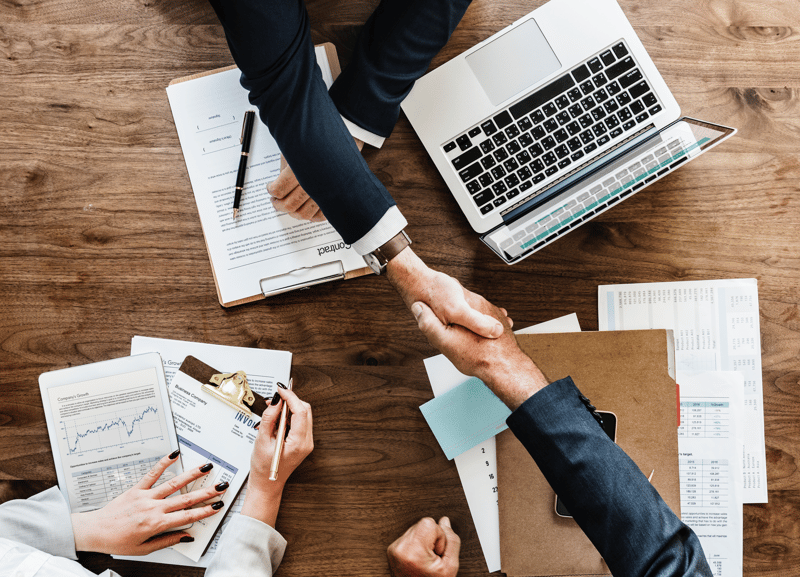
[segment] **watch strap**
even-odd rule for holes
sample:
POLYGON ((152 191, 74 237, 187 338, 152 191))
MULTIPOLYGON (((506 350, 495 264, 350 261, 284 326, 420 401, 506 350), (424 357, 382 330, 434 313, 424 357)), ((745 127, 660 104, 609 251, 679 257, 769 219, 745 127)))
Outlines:
POLYGON ((412 243, 405 231, 401 231, 391 239, 382 245, 374 251, 380 260, 382 265, 386 264, 412 243))

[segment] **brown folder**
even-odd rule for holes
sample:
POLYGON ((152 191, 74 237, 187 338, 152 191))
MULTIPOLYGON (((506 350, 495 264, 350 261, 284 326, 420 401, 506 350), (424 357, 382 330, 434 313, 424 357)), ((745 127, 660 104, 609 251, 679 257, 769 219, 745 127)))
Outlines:
MULTIPOLYGON (((576 385, 598 410, 614 412, 618 418, 616 440, 647 477, 654 470, 652 483, 673 511, 680 517, 680 500, 677 433, 678 405, 676 384, 674 378, 674 349, 671 330, 644 330, 531 335, 516 336, 520 346, 538 365, 548 380, 553 381, 570 375, 576 385)), ((604 561, 574 520, 557 516, 555 512, 555 494, 531 457, 511 431, 507 430, 497 436, 498 486, 502 571, 510 576, 577 575, 606 575, 610 573, 604 561)))

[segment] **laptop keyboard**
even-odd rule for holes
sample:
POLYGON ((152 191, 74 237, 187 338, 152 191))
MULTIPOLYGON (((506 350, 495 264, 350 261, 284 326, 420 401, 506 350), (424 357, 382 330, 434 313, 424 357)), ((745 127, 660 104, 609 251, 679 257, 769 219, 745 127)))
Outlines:
POLYGON ((677 168, 691 157, 709 138, 692 143, 680 138, 674 138, 655 146, 651 149, 630 159, 612 170, 600 181, 579 189, 569 197, 545 209, 533 211, 526 218, 520 219, 490 240, 497 243, 496 247, 510 258, 517 257, 527 251, 536 251, 573 229, 620 202, 630 195, 677 168))
POLYGON ((662 106, 624 43, 618 42, 549 84, 468 130, 443 146, 444 150, 476 206, 485 215, 502 207, 539 183, 556 180, 591 158, 592 152, 609 143, 624 140, 661 110, 662 106))

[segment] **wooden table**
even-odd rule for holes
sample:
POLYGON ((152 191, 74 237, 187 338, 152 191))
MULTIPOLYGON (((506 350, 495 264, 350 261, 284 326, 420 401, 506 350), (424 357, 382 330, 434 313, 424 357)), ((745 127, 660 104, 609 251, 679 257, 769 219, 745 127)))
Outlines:
MULTIPOLYGON (((56 482, 37 381, 40 372, 128 355, 132 336, 141 335, 293 351, 302 395, 313 404, 316 448, 288 485, 277 527, 291 543, 279 572, 284 575, 386 575, 385 547, 421 516, 449 514, 463 539, 461 575, 485 575, 486 567, 454 465, 444 458, 417 407, 432 396, 421 360, 434 354, 390 285, 382 278, 369 277, 331 284, 228 310, 219 307, 196 208, 164 89, 171 79, 233 63, 220 26, 206 2, 22 0, 0 3, 0 290, 0 499, 30 495, 56 482)), ((687 115, 738 127, 738 136, 519 264, 509 268, 487 250, 471 230, 404 116, 383 148, 364 152, 368 163, 393 194, 410 224, 408 230, 422 259, 509 310, 519 327, 576 311, 584 330, 596 330, 598 284, 757 277, 761 315, 769 504, 745 506, 744 566, 746 575, 800 575, 799 371, 800 201, 800 5, 794 0, 624 0, 620 3, 687 115)), ((543 3, 475 0, 450 42, 433 63, 435 67, 543 3)), ((314 42, 333 41, 346 64, 359 28, 377 2, 309 0, 314 42)), ((95 572, 109 566, 124 574, 198 574, 196 570, 116 562, 101 554, 81 557, 95 572)))

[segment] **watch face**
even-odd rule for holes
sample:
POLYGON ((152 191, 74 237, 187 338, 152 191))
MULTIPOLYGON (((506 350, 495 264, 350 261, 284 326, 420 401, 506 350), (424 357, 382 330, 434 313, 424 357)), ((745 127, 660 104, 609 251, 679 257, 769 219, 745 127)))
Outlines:
POLYGON ((371 268, 374 273, 380 275, 382 271, 381 266, 379 261, 375 255, 371 253, 368 253, 362 256, 368 266, 371 268))

